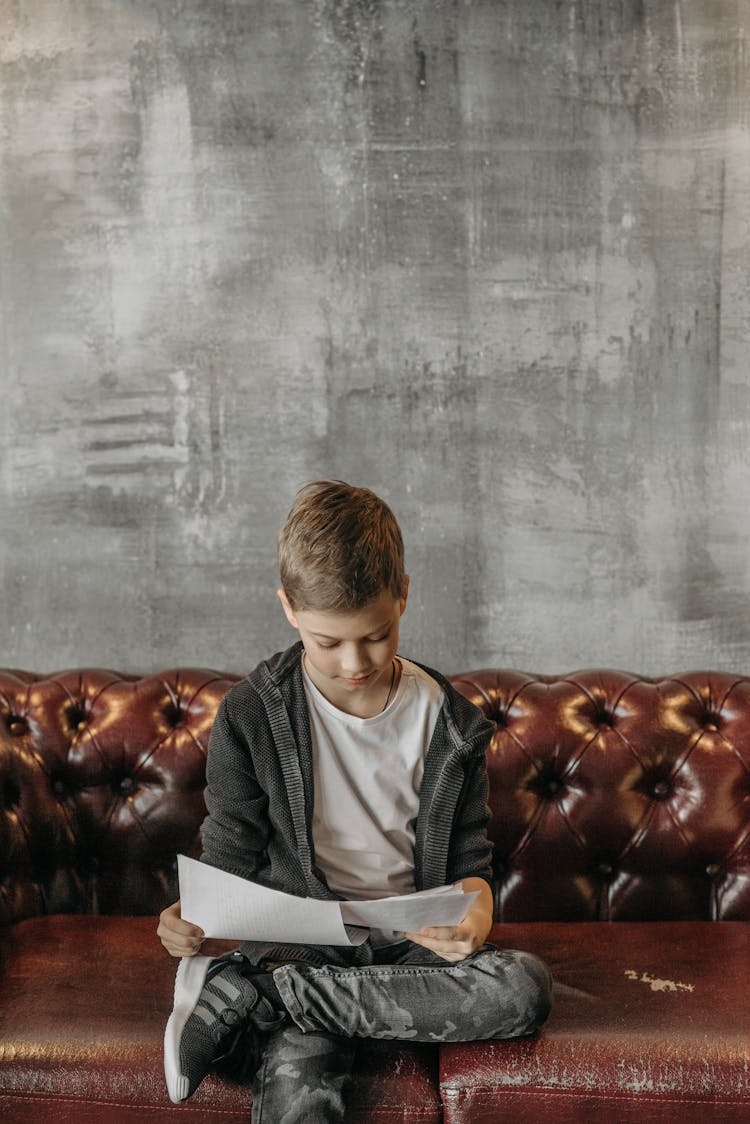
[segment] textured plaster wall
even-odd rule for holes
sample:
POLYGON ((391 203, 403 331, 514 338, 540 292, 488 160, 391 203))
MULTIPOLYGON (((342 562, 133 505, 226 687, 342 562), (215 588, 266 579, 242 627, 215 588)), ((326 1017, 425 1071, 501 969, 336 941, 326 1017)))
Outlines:
POLYGON ((401 650, 452 671, 493 664, 549 671, 604 664, 649 673, 709 666, 747 672, 750 659, 750 378, 750 0, 114 0, 0 0, 0 566, 4 664, 45 670, 87 663, 137 670, 190 662, 240 671, 293 638, 274 600, 276 530, 301 482, 325 474, 369 484, 388 498, 404 525, 413 584, 401 650))

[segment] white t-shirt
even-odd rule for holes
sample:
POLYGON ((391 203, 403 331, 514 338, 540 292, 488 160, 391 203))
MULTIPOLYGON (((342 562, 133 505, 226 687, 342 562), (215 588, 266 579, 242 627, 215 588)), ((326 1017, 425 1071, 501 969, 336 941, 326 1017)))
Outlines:
POLYGON ((313 747, 314 786, 313 839, 317 861, 333 891, 352 899, 379 898, 413 891, 415 827, 425 758, 443 699, 442 689, 430 676, 408 660, 400 659, 402 674, 395 695, 382 713, 366 719, 350 715, 333 706, 318 690, 303 667, 313 747))

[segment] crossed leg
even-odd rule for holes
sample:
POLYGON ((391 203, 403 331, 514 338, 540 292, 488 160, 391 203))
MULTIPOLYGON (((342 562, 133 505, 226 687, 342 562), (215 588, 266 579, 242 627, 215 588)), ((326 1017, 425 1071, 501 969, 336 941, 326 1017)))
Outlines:
POLYGON ((264 1059, 253 1083, 253 1124, 331 1124, 345 1120, 346 1089, 354 1058, 354 1040, 363 1037, 439 1043, 508 1038, 530 1034, 545 1021, 551 1006, 551 975, 543 962, 529 953, 486 946, 464 961, 453 964, 418 946, 405 942, 380 954, 384 962, 361 967, 286 965, 274 970, 274 980, 286 1008, 294 1022, 277 1031, 267 1042, 264 1059))

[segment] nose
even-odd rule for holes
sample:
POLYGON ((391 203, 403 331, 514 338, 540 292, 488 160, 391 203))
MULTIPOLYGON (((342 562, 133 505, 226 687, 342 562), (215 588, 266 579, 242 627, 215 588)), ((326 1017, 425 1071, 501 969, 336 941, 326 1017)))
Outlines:
POLYGON ((354 679, 363 677, 368 673, 369 669, 361 651, 357 648, 343 652, 342 664, 344 677, 354 679))
POLYGON ((362 678, 368 674, 369 669, 365 668, 359 668, 355 670, 351 670, 347 669, 343 671, 344 678, 355 679, 362 678))

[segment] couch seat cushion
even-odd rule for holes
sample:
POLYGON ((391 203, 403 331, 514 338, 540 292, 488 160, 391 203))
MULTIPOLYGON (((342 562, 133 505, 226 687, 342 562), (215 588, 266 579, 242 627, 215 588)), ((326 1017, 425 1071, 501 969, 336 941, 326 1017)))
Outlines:
POLYGON ((440 1077, 445 1123, 497 1124, 500 1105, 503 1119, 519 1124, 546 1124, 553 1121, 655 1124, 670 1121, 747 1122, 750 1118, 750 1007, 746 990, 750 960, 750 922, 600 923, 510 924, 496 926, 491 937, 500 946, 522 948, 537 953, 548 963, 555 979, 555 1004, 548 1022, 538 1035, 522 1040, 449 1046, 441 1050, 440 1077))
MULTIPOLYGON (((0 1119, 7 1122, 33 1120, 35 1124, 94 1124, 167 1118, 187 1124, 247 1124, 251 1099, 248 1089, 208 1076, 188 1103, 174 1107, 167 1097, 163 1074, 162 1042, 165 1023, 171 1010, 176 962, 163 951, 155 935, 156 919, 82 916, 51 916, 31 919, 14 926, 3 945, 0 969, 0 1119)), ((430 1047, 412 1047, 383 1041, 361 1045, 350 1101, 352 1123, 404 1121, 423 1124, 441 1119, 437 1088, 437 1053, 430 1047)))

